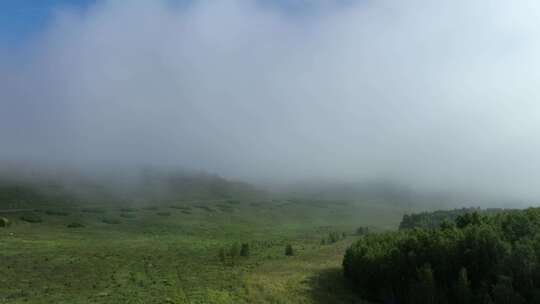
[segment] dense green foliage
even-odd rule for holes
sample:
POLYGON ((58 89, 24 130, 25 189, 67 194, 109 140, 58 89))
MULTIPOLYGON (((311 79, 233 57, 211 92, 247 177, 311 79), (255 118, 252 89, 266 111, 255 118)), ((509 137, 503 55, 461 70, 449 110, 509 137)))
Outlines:
POLYGON ((488 216, 475 212, 458 215, 454 220, 440 219, 440 228, 416 228, 378 234, 369 234, 364 236, 347 250, 343 263, 345 275, 363 296, 374 301, 390 303, 540 303, 540 208, 532 208, 521 211, 501 211, 488 216))
POLYGON ((456 220, 459 216, 476 212, 483 215, 494 215, 505 210, 493 208, 489 209, 469 208, 461 208, 463 209, 445 210, 440 210, 432 212, 424 212, 413 214, 405 214, 400 224, 399 229, 424 228, 438 228, 444 220, 448 220, 452 221, 456 220))

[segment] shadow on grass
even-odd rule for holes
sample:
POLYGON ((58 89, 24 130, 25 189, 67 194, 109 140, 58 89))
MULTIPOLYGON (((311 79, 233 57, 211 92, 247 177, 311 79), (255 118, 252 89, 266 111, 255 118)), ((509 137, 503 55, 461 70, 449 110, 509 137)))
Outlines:
POLYGON ((344 278, 342 269, 337 267, 335 268, 326 269, 311 277, 307 281, 307 283, 310 287, 310 296, 313 302, 319 304, 335 304, 339 303, 352 304, 369 304, 369 302, 363 300, 353 292, 351 284, 344 278))

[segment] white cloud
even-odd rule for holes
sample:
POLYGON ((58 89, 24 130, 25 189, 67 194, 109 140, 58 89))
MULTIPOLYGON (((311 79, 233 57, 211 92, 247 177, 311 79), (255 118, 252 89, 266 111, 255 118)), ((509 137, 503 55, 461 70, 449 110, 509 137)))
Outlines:
POLYGON ((390 177, 429 187, 467 188, 538 198, 540 177, 540 102, 540 59, 540 4, 534 1, 403 1, 364 1, 335 7, 325 2, 323 9, 300 16, 287 14, 252 1, 209 1, 179 8, 157 1, 134 2, 120 1, 103 2, 82 13, 59 11, 53 24, 21 54, 0 53, 4 68, 0 75, 4 87, 0 92, 0 134, 6 143, 0 154, 4 158, 32 158, 87 163, 140 163, 175 164, 237 177, 280 180, 318 176, 352 178, 390 177))

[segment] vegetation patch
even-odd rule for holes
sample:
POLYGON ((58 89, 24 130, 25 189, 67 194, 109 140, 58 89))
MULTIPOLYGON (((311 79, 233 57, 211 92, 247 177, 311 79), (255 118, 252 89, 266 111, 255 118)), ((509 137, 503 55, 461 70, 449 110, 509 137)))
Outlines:
POLYGON ((44 212, 48 215, 55 216, 68 216, 69 214, 70 213, 61 210, 49 209, 44 212))
POLYGON ((184 210, 191 210, 191 207, 187 206, 179 205, 170 205, 172 206, 168 206, 173 209, 184 210))
POLYGON ((159 215, 157 216, 171 216, 171 212, 159 212, 155 214, 159 215))
POLYGON ((27 214, 23 214, 20 218, 20 220, 31 223, 40 223, 43 221, 41 217, 38 214, 34 213, 25 213, 27 214))
POLYGON ((230 213, 234 212, 234 208, 232 206, 223 204, 219 204, 215 206, 217 207, 219 211, 224 212, 230 213))
POLYGON ((77 222, 72 222, 67 225, 65 226, 68 228, 81 228, 85 226, 81 223, 77 222))
POLYGON ((532 208, 525 210, 500 211, 489 216, 476 212, 460 214, 454 220, 442 219, 438 228, 418 228, 378 234, 367 234, 347 250, 343 263, 345 275, 365 298, 378 302, 409 303, 540 303, 540 263, 540 208, 532 208))
POLYGON ((404 215, 402 220, 399 226, 399 229, 428 228, 438 228, 443 221, 446 220, 453 221, 460 216, 466 214, 476 212, 482 215, 494 215, 501 212, 506 211, 503 209, 497 209, 495 208, 482 210, 478 208, 461 208, 463 209, 445 210, 440 210, 432 212, 424 212, 413 214, 408 214, 404 215))
POLYGON ((291 244, 287 244, 285 248, 285 255, 288 256, 293 256, 294 254, 294 250, 291 244))
POLYGON ((370 231, 369 227, 361 226, 356 229, 356 235, 362 236, 366 235, 370 233, 370 231))
POLYGON ((142 210, 149 211, 155 211, 159 209, 157 206, 146 206, 148 207, 143 207, 142 210))
POLYGON ((90 213, 102 214, 106 213, 106 210, 102 208, 85 208, 81 209, 81 212, 90 213))
POLYGON ((122 222, 118 219, 112 218, 106 218, 101 220, 103 221, 101 222, 108 224, 119 224, 122 222))
POLYGON ((136 208, 120 208, 119 210, 122 212, 136 212, 139 210, 136 208))
POLYGON ((0 217, 0 227, 5 228, 5 227, 9 227, 11 223, 10 222, 7 218, 3 217, 0 217))
POLYGON ((215 210, 207 206, 203 205, 198 205, 194 207, 208 212, 215 212, 215 210))
POLYGON ((125 218, 131 219, 136 218, 136 215, 132 213, 124 213, 120 214, 120 217, 125 218))

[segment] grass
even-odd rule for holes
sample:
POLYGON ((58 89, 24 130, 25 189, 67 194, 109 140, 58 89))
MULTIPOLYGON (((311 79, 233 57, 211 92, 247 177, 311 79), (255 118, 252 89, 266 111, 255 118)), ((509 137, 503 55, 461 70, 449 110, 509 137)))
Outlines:
POLYGON ((358 237, 348 236, 328 245, 321 245, 321 239, 327 238, 330 232, 353 234, 359 226, 381 229, 395 228, 404 212, 369 202, 340 204, 300 201, 288 202, 244 201, 236 203, 200 202, 186 204, 185 208, 173 208, 166 212, 156 212, 153 206, 142 208, 135 218, 121 221, 103 215, 134 214, 113 206, 101 206, 70 210, 68 215, 48 215, 45 221, 39 225, 21 220, 23 214, 15 213, 0 214, 13 224, 9 227, 0 229, 0 262, 6 266, 0 267, 0 303, 273 303, 362 303, 348 288, 341 274, 341 261, 345 248, 358 237), (235 243, 249 245, 249 257, 227 257, 222 261, 219 256, 220 249, 233 247, 235 243), (294 256, 285 256, 286 244, 292 244, 294 256), (74 223, 83 225, 83 229, 67 229, 74 223))

